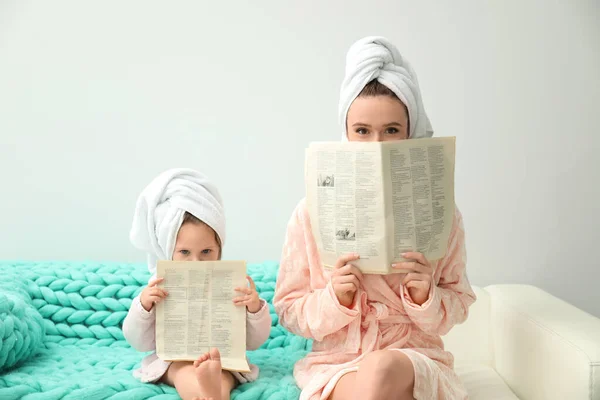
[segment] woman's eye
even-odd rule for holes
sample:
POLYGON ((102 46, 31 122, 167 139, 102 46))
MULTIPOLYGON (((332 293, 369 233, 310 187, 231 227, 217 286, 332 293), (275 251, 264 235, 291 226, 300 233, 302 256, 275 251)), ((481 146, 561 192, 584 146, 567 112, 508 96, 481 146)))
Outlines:
POLYGON ((185 255, 186 255, 186 256, 190 254, 189 250, 187 250, 184 249, 179 251, 181 253, 179 254, 185 255))
POLYGON ((391 134, 395 134, 399 132, 398 129, 394 128, 388 128, 386 131, 386 133, 391 134))
POLYGON ((359 128, 355 131, 360 135, 365 135, 369 132, 364 128, 359 128))
POLYGON ((205 249, 202 251, 202 255, 203 254, 207 255, 211 253, 212 250, 210 249, 205 249))

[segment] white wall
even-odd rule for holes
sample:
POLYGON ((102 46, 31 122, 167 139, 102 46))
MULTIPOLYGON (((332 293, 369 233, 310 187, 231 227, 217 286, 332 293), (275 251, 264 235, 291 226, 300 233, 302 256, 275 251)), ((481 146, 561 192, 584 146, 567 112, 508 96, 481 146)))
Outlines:
POLYGON ((310 140, 338 140, 337 103, 345 53, 352 41, 373 33, 390 37, 418 70, 425 102, 437 134, 458 136, 457 199, 467 224, 470 281, 480 285, 505 282, 534 283, 600 317, 598 245, 600 220, 598 203, 600 132, 597 122, 600 103, 600 8, 597 1, 472 1, 434 2, 390 1, 214 2, 93 2, 70 1, 37 2, 0 0, 0 175, 2 182, 0 237, 0 259, 143 261, 143 256, 128 243, 128 231, 137 194, 161 169, 185 165, 205 172, 218 183, 227 202, 229 235, 226 256, 254 261, 278 259, 288 217, 303 194, 303 149, 310 140))

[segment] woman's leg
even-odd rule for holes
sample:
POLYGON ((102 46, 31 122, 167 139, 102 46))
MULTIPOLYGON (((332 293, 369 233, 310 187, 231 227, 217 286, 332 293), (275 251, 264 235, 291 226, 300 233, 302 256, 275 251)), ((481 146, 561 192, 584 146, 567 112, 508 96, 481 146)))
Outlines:
POLYGON ((405 353, 393 350, 384 350, 371 353, 362 360, 359 366, 359 371, 357 372, 355 398, 368 400, 373 399, 413 400, 414 376, 414 369, 411 361, 405 353))
POLYGON ((338 381, 328 399, 329 400, 344 400, 353 399, 355 395, 354 391, 355 389, 356 375, 358 374, 355 372, 350 372, 343 375, 338 381))
MULTIPOLYGON (((222 386, 224 382, 230 387, 229 392, 231 391, 231 384, 233 377, 228 372, 222 371, 221 367, 220 356, 217 349, 213 349, 208 353, 201 355, 194 363, 190 362, 173 362, 163 377, 162 381, 175 388, 182 399, 187 400, 203 399, 222 400, 222 386)), ((225 397, 226 400, 230 397, 225 397)))
POLYGON ((391 350, 383 350, 368 354, 359 364, 358 372, 344 375, 338 382, 329 400, 354 399, 369 400, 373 399, 408 400, 413 400, 414 374, 414 369, 411 361, 403 352, 391 350))

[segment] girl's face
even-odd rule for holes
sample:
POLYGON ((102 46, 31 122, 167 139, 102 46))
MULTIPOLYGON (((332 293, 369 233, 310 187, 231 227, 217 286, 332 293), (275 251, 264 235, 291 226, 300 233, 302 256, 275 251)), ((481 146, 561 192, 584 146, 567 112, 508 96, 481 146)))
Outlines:
POLYGON ((216 237, 214 230, 204 223, 200 223, 186 222, 180 228, 177 237, 172 259, 175 261, 215 261, 220 259, 220 255, 221 249, 216 237))
POLYGON ((409 122, 407 110, 403 103, 399 100, 390 96, 361 96, 356 98, 350 107, 347 116, 347 137, 349 141, 376 142, 396 140, 403 140, 408 138, 408 126, 409 122))

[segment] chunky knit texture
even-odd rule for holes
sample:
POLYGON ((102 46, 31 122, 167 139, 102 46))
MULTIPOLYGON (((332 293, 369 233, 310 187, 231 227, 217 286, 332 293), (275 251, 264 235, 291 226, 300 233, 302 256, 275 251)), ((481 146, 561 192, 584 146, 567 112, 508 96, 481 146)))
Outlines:
POLYGON ((16 271, 12 273, 3 273, 0 285, 0 372, 14 367, 33 356, 41 348, 45 334, 45 328, 43 318, 33 304, 27 290, 27 281, 18 275, 16 271))
MULTIPOLYGON (((39 313, 38 322, 42 318, 46 335, 43 343, 39 342, 39 351, 20 366, 0 376, 0 399, 46 400, 63 399, 100 399, 123 400, 150 399, 156 400, 179 399, 175 389, 162 384, 143 384, 133 378, 131 371, 136 368, 144 355, 131 348, 123 338, 121 326, 133 299, 147 283, 149 276, 145 264, 111 264, 48 262, 43 263, 21 262, 0 262, 0 275, 16 283, 12 287, 18 286, 23 298, 30 301, 30 311, 39 313)), ((293 364, 310 350, 310 341, 290 334, 279 325, 272 304, 278 265, 274 263, 249 265, 248 270, 255 282, 260 295, 269 303, 273 323, 269 340, 259 349, 248 353, 251 362, 257 364, 261 370, 258 381, 238 387, 233 393, 233 400, 248 400, 263 399, 276 400, 297 399, 300 392, 292 376, 293 364)), ((8 294, 2 286, 0 293, 8 294)))

